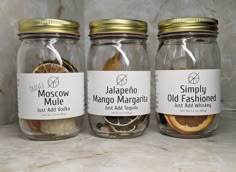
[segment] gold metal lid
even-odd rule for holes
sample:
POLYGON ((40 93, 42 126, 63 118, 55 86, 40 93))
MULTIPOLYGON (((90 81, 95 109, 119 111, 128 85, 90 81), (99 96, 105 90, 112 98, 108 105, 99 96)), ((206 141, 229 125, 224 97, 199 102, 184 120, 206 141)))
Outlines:
POLYGON ((122 19, 101 19, 103 20, 98 20, 90 22, 89 27, 90 25, 90 35, 96 34, 109 33, 125 33, 142 34, 146 34, 147 32, 147 23, 143 21, 138 20, 122 19))
POLYGON ((202 31, 217 32, 218 29, 217 24, 218 26, 218 22, 216 19, 205 17, 193 17, 189 18, 177 18, 160 21, 158 25, 159 34, 174 32, 195 31, 202 31))
POLYGON ((74 34, 79 35, 79 23, 69 20, 53 19, 43 18, 39 18, 37 19, 31 19, 23 20, 19 21, 18 26, 18 28, 19 34, 32 33, 59 33, 74 34))

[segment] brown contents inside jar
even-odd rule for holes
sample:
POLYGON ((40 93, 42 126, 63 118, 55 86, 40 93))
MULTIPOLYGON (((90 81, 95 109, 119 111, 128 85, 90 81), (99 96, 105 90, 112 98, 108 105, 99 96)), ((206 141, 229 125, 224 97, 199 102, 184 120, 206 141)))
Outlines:
MULTIPOLYGON (((60 136, 67 135, 76 131, 77 130, 76 126, 76 122, 75 118, 65 118, 67 119, 63 119, 43 120, 28 120, 30 119, 25 120, 26 125, 33 131, 41 132, 47 134, 51 134, 60 136)), ((33 71, 33 73, 62 73, 77 72, 78 70, 71 64, 67 60, 63 59, 62 65, 58 64, 58 62, 56 61, 45 61, 41 64, 38 65, 33 71)))
MULTIPOLYGON (((195 116, 173 115, 175 114, 169 115, 171 114, 164 114, 165 119, 171 128, 184 135, 190 135, 195 134, 202 131, 208 127, 212 122, 214 119, 215 115, 211 115, 195 116)), ((189 70, 187 69, 181 68, 177 69, 171 68, 171 70, 189 70)), ((162 113, 161 115, 163 115, 162 113)))
MULTIPOLYGON (((136 130, 137 129, 139 124, 143 122, 146 118, 146 115, 141 115, 143 116, 129 116, 125 117, 115 116, 105 116, 104 118, 105 122, 104 124, 100 123, 97 124, 97 128, 103 132, 106 133, 112 132, 126 135, 127 134, 132 132, 136 130)), ((120 53, 116 53, 113 57, 109 58, 104 65, 103 68, 104 71, 117 71, 121 70, 121 62, 120 64, 121 59, 121 55, 120 53)))

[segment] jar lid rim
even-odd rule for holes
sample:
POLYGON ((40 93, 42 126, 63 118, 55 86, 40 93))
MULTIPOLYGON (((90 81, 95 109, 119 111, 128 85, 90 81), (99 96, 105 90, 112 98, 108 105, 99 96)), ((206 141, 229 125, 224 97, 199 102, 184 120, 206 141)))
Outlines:
POLYGON ((146 34, 148 25, 147 24, 145 21, 130 19, 103 19, 99 20, 96 20, 89 23, 90 31, 90 35, 100 33, 105 33, 103 32, 110 33, 118 32, 131 33, 146 34))
POLYGON ((18 22, 18 28, 19 34, 34 33, 61 33, 74 34, 79 35, 79 27, 81 26, 77 22, 70 20, 54 19, 50 18, 37 18, 33 19, 25 19, 18 22))
POLYGON ((176 18, 164 20, 159 22, 158 25, 159 34, 166 33, 174 32, 193 31, 210 31, 217 32, 218 30, 218 20, 213 18, 205 17, 183 17, 181 18, 176 18))

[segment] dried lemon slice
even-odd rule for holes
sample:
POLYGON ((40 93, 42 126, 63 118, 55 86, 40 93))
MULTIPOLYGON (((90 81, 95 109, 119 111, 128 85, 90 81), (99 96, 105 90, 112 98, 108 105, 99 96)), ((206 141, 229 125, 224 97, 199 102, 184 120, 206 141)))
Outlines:
POLYGON ((211 124, 214 119, 215 115, 196 116, 183 116, 171 115, 165 114, 165 119, 166 117, 167 121, 172 128, 173 128, 178 132, 185 135, 189 135, 197 133, 205 129, 211 124))
POLYGON ((105 121, 109 124, 113 126, 119 127, 123 127, 128 126, 139 120, 141 116, 136 116, 122 117, 118 117, 106 116, 105 118, 104 116, 105 121))
POLYGON ((60 65, 53 63, 46 63, 42 64, 36 67, 33 71, 33 73, 65 73, 69 72, 66 68, 60 65))
POLYGON ((110 125, 110 127, 114 132, 121 133, 131 132, 136 130, 137 126, 138 125, 130 125, 123 127, 116 126, 110 125))
POLYGON ((68 72, 78 72, 78 69, 73 66, 69 61, 63 58, 62 59, 62 64, 60 64, 57 60, 49 61, 44 61, 43 64, 49 63, 54 64, 56 64, 62 66, 68 70, 68 72))

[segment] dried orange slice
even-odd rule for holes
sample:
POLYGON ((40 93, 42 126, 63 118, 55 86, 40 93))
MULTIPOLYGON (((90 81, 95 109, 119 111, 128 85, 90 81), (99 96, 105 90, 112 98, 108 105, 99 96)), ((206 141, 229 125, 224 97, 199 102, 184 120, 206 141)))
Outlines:
POLYGON ((215 115, 196 116, 187 116, 171 115, 165 114, 165 119, 166 117, 167 121, 172 128, 173 128, 178 132, 185 135, 189 135, 194 134, 201 131, 205 129, 211 124, 214 119, 215 115))
POLYGON ((42 64, 38 66, 34 69, 33 73, 67 73, 68 71, 66 68, 60 65, 53 63, 46 63, 42 64))
POLYGON ((164 115, 165 118, 170 127, 174 129, 174 127, 170 121, 168 117, 168 115, 164 115))
POLYGON ((40 121, 38 120, 25 120, 26 123, 30 129, 37 131, 40 129, 40 121))

